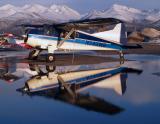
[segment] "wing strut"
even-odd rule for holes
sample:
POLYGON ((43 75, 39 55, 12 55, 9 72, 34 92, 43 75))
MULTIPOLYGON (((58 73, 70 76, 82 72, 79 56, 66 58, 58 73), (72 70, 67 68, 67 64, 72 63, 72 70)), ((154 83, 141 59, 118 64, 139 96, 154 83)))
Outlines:
POLYGON ((62 79, 62 77, 61 76, 57 76, 58 81, 60 82, 62 86, 66 89, 69 94, 74 98, 76 97, 75 93, 72 91, 70 87, 72 86, 68 84, 62 79))
POLYGON ((65 38, 63 40, 59 41, 59 42, 57 45, 58 50, 63 44, 66 40, 68 40, 75 30, 76 29, 72 28, 65 38))

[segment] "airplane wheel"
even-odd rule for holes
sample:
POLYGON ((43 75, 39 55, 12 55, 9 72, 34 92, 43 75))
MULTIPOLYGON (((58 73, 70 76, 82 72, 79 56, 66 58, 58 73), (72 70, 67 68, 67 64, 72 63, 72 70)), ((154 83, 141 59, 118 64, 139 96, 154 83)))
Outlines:
POLYGON ((38 51, 34 50, 30 52, 28 58, 30 60, 36 60, 38 58, 38 54, 36 52, 38 51), (37 55, 36 56, 36 54, 37 54, 37 55))
POLYGON ((122 61, 126 60, 124 59, 124 55, 122 51, 119 53, 120 59, 122 61))
POLYGON ((46 65, 46 70, 49 72, 54 72, 56 67, 54 66, 48 65, 47 67, 46 65))
POLYGON ((54 55, 50 53, 50 54, 47 55, 46 61, 49 62, 54 62, 55 60, 55 56, 54 55))

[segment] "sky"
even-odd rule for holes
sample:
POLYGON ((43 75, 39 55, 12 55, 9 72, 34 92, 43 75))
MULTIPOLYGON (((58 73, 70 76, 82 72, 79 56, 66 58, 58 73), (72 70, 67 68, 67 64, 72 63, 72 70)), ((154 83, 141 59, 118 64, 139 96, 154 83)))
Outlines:
POLYGON ((114 4, 117 4, 126 5, 130 7, 132 7, 144 10, 151 9, 160 9, 160 0, 0 0, 0 6, 7 4, 11 4, 19 6, 21 6, 25 4, 41 4, 46 6, 50 6, 52 4, 64 4, 76 10, 82 14, 88 12, 92 10, 103 10, 107 9, 114 4))

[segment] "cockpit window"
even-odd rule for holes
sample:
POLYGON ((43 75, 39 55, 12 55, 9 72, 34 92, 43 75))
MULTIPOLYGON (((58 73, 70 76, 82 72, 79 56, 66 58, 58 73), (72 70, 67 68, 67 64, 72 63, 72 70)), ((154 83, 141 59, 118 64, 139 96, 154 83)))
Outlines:
POLYGON ((35 28, 31 29, 27 29, 26 32, 25 30, 26 34, 38 34, 42 35, 43 34, 43 30, 37 29, 33 29, 35 28))
MULTIPOLYGON (((64 38, 68 35, 69 32, 67 31, 61 30, 57 30, 51 27, 46 27, 44 28, 36 28, 28 29, 26 30, 26 34, 33 34, 44 35, 57 37, 64 38)), ((70 35, 69 39, 75 39, 77 36, 77 32, 75 31, 70 35)))

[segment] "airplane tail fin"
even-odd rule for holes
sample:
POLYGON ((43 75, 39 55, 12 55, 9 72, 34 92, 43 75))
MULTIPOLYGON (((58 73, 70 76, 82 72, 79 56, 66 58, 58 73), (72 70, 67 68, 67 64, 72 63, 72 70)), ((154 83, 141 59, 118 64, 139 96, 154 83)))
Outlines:
POLYGON ((108 31, 100 32, 92 34, 94 36, 98 37, 102 39, 107 40, 111 42, 113 42, 118 44, 125 45, 127 42, 127 34, 125 26, 123 23, 121 23, 117 24, 114 28, 114 29, 108 31))

